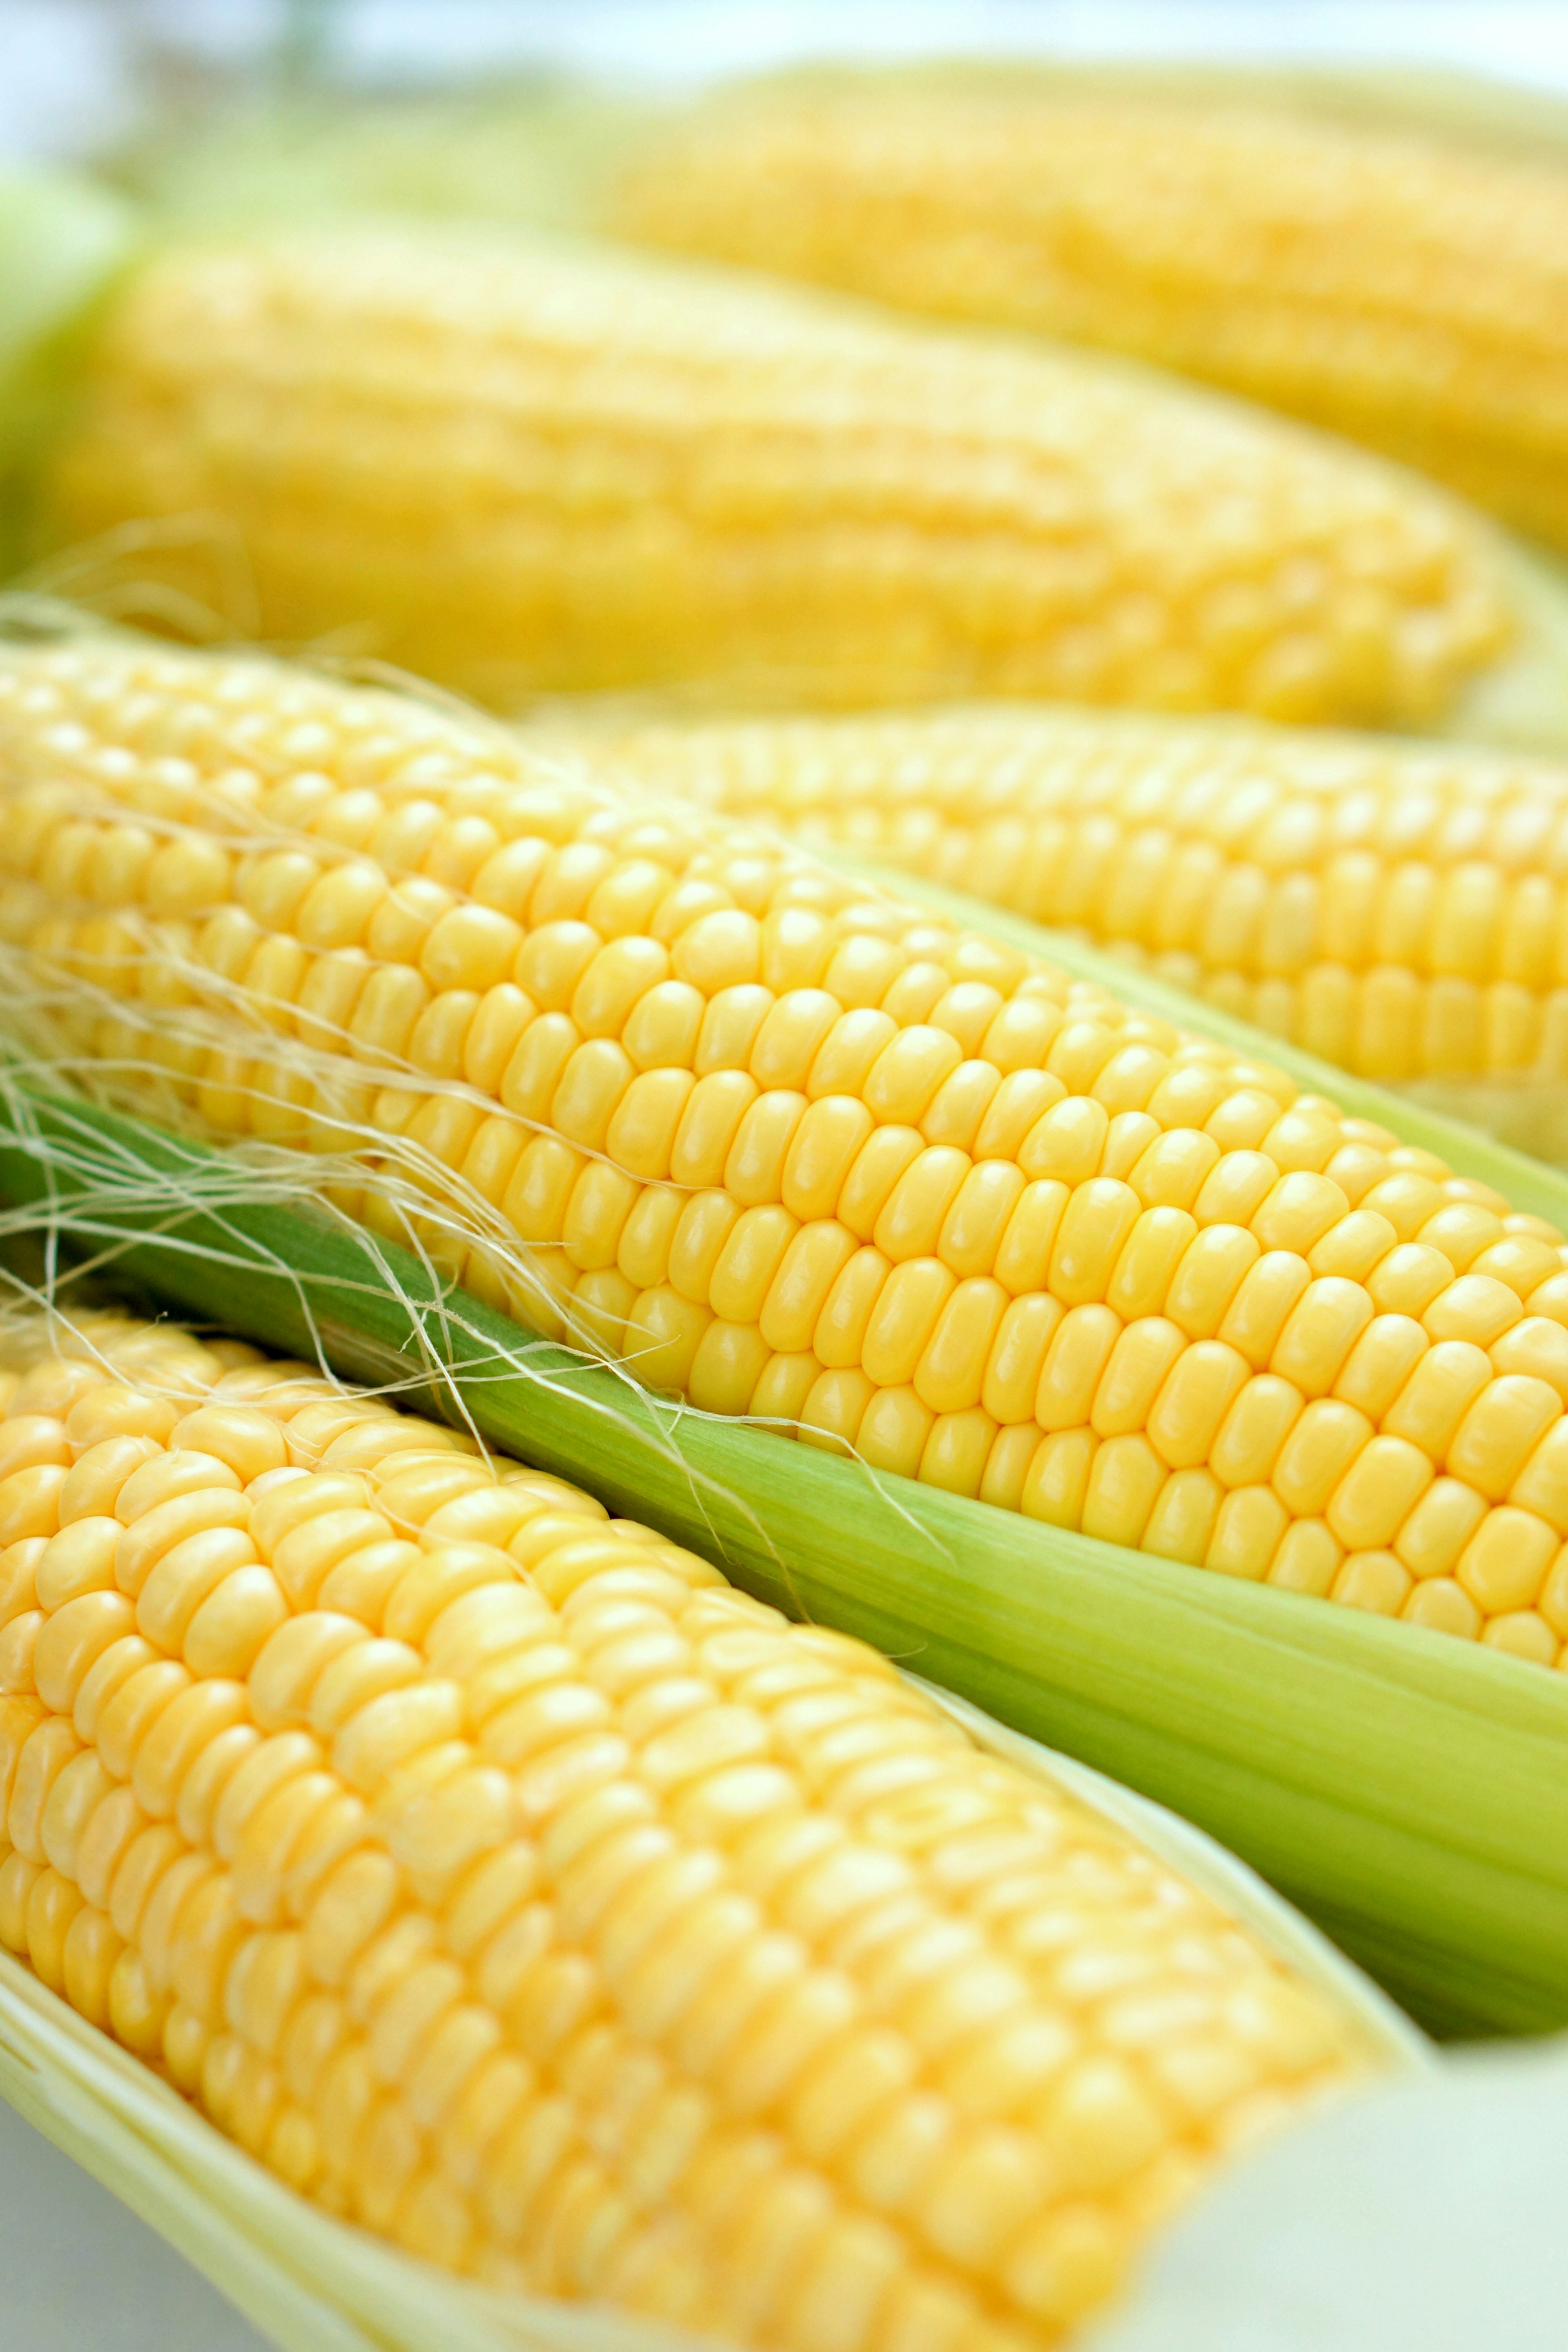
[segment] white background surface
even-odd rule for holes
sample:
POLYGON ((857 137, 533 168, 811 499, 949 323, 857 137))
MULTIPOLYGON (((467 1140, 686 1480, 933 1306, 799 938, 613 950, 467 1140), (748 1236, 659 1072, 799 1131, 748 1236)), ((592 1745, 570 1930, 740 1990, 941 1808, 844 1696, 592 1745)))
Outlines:
MULTIPOLYGON (((1568 90, 1568 0, 342 0, 341 57, 353 75, 389 80, 530 57, 677 76, 752 68, 806 51, 1044 49, 1081 56, 1172 55, 1421 60, 1466 67, 1568 90)), ((260 2352, 263 2339, 159 2239, 0 2104, 0 2352, 260 2352)), ((183 47, 242 71, 280 12, 269 0, 0 0, 0 165, 26 157, 79 155, 134 121, 139 71, 152 46, 183 47)))
POLYGON ((0 2343, 6 2352, 264 2352, 264 2340, 185 2261, 4 2104, 0 2102, 0 2343))

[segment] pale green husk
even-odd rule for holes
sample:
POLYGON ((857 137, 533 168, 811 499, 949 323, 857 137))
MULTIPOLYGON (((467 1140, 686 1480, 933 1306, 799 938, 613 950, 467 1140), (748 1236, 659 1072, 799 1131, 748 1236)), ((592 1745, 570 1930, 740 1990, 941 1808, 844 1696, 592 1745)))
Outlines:
POLYGON ((86 181, 56 174, 0 173, 0 388, 11 369, 41 341, 69 323, 130 250, 135 233, 132 209, 110 191, 86 181))
POLYGON ((22 485, 40 437, 52 426, 56 387, 71 344, 102 293, 134 248, 139 226, 131 206, 109 189, 65 174, 0 172, 0 579, 9 573, 18 558, 18 511, 22 485))
MULTIPOLYGON (((499 2296, 442 2275, 311 2208, 228 2141, 150 2072, 47 1990, 17 1961, 0 1954, 0 2095, 196 2264, 283 2352, 683 2352, 692 2339, 647 2324, 542 2300, 499 2296)), ((1247 1869, 1188 1825, 1086 1769, 989 1722, 973 1708, 931 1692, 983 1746, 1028 1772, 1058 1781, 1087 1805, 1123 1826, 1266 1942, 1283 1962, 1340 2000, 1358 2021, 1370 2053, 1384 2069, 1414 2075, 1431 2066, 1429 2047, 1396 2010, 1247 1869)))

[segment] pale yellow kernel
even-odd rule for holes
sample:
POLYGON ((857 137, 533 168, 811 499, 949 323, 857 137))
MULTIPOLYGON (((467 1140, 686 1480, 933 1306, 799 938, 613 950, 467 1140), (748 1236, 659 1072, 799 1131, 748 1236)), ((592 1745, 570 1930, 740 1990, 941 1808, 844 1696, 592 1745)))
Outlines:
POLYGON ((992 1462, 998 1433, 996 1422, 986 1412, 977 1407, 939 1413, 931 1429, 916 1473, 921 1481, 950 1493, 973 1497, 979 1496, 992 1462))
POLYGON ((1545 1381, 1557 1390, 1559 1396, 1568 1402, 1568 1332, 1546 1317, 1531 1316, 1516 1324, 1488 1349, 1495 1369, 1500 1373, 1518 1373, 1545 1381))
POLYGON ((1136 1433, 1112 1436, 1100 1444, 1093 1459, 1079 1520, 1084 1534, 1131 1549, 1141 1546, 1152 1514, 1167 1481, 1166 1465, 1145 1437, 1136 1433))
POLYGON ((1487 1514, 1459 1556, 1454 1577, 1488 1618, 1507 1612, 1530 1610, 1540 1596, 1548 1571, 1560 1548, 1554 1530, 1531 1514, 1506 1505, 1487 1514))
POLYGON ((871 1237, 879 1248, 895 1263, 913 1257, 935 1255, 947 1216, 972 1169, 967 1154, 952 1147, 937 1146, 921 1150, 897 1179, 876 1220, 871 1237))
POLYGON ((799 1434, 805 1443, 823 1445, 831 1451, 844 1451, 852 1446, 862 1418, 874 1392, 874 1385, 862 1370, 847 1368, 822 1371, 811 1385, 799 1410, 799 1434))
POLYGON ((1015 1297, 1046 1289, 1056 1238, 1071 1195, 1067 1185, 1058 1179, 1039 1179, 1026 1183, 1005 1225, 993 1268, 996 1278, 1015 1297))
POLYGON ((1288 1321, 1312 1277, 1308 1261, 1294 1251, 1268 1250, 1250 1265, 1230 1302, 1218 1328, 1217 1337, 1238 1350, 1254 1369, 1260 1371, 1269 1363, 1288 1321))
POLYGON ((1415 1237, 1423 1245, 1439 1249, 1458 1274, 1463 1274, 1485 1249, 1503 1237, 1500 1218, 1492 1211, 1474 1202, 1450 1202, 1423 1224, 1415 1237))
POLYGON ((949 1297, 914 1370, 914 1389, 934 1413, 950 1414, 967 1412, 980 1403, 991 1353, 1010 1300, 1000 1284, 984 1276, 960 1283, 949 1297))
POLYGON ((1333 1399, 1317 1399, 1309 1403, 1288 1436, 1272 1472, 1272 1485, 1292 1517, 1311 1517, 1323 1515, 1340 1485, 1373 1434, 1369 1421, 1353 1407, 1333 1399))
POLYGON ((956 1286, 952 1274, 936 1258, 918 1258, 893 1268, 881 1289, 866 1328, 861 1359, 867 1374, 877 1386, 897 1387, 910 1382, 933 1339, 938 1322, 956 1286))
POLYGON ((981 1401, 988 1415, 1005 1425, 1032 1422, 1036 1394, 1046 1353, 1064 1312, 1057 1302, 1040 1292, 1011 1300, 1002 1318, 986 1363, 981 1401))
MULTIPOLYGON (((568 1010, 584 1038, 618 1038, 637 1004, 668 978, 669 968, 668 952, 658 942, 644 936, 622 936, 608 941, 591 961, 579 981, 568 1010)), ((649 1066, 641 1055, 634 1057, 641 1067, 649 1066)))
POLYGON ((1154 1404, 1148 1423, 1148 1436, 1157 1451, 1171 1469, 1193 1468, 1208 1461, 1222 1425, 1248 1379, 1248 1367, 1237 1351, 1218 1341, 1203 1339, 1187 1348, 1177 1360, 1154 1404))
POLYGON ((1005 1160, 984 1160, 965 1172, 939 1232, 935 1253, 955 1275, 989 1275, 995 1267, 1003 1235, 1025 1192, 1024 1171, 1005 1160))
POLYGON ((1330 1588, 1330 1597, 1344 1604, 1385 1616, 1398 1615, 1413 1588, 1409 1572, 1390 1551, 1376 1549, 1348 1554, 1330 1588))
POLYGON ((1510 1230, 1518 1221, 1510 1216, 1504 1219, 1505 1237, 1480 1253, 1468 1268, 1471 1276, 1495 1279, 1506 1283, 1522 1302, 1542 1284, 1562 1271, 1557 1245, 1542 1236, 1510 1230))
POLYGON ((1399 1612, 1404 1621, 1465 1639, 1477 1639, 1483 1622, 1481 1612, 1465 1591, 1452 1578, 1434 1577, 1415 1583, 1399 1612))
POLYGON ((1220 1505, 1203 1565, 1223 1573, 1256 1580, 1266 1577, 1289 1524, 1287 1512, 1271 1487, 1257 1486, 1233 1489, 1220 1505))
POLYGON ((1122 1329, 1119 1318, 1106 1307, 1088 1306, 1072 1308, 1058 1324, 1047 1348, 1034 1400, 1034 1417, 1047 1433, 1076 1431, 1086 1427, 1095 1397, 1122 1329))
POLYGON ((1521 1610, 1490 1617, 1480 1635, 1483 1643, 1521 1660, 1549 1666, 1556 1663, 1560 1646, 1558 1636, 1541 1615, 1531 1610, 1521 1610))
POLYGON ((1341 1189, 1327 1177, 1304 1171, 1283 1175, 1266 1194, 1247 1223, 1265 1250, 1286 1250, 1305 1255, 1347 1217, 1349 1205, 1341 1189))
POLYGON ((763 1209, 743 1209, 717 1251, 708 1290, 708 1302, 716 1315, 739 1324, 755 1324, 799 1225, 787 1210, 766 1205, 763 1209))
POLYGON ((913 1478, 919 1475, 922 1455, 937 1416, 912 1387, 890 1387, 877 1389, 868 1403, 857 1433, 857 1450, 870 1467, 913 1478))
POLYGON ((1111 1275, 1106 1292, 1107 1303, 1127 1320, 1161 1312, 1176 1270, 1196 1234, 1195 1221, 1184 1210, 1171 1205, 1157 1205, 1144 1210, 1132 1224, 1111 1275))
POLYGON ((1099 1441, 1087 1427, 1050 1433, 1041 1439, 1030 1462, 1022 1490, 1021 1507, 1025 1514, 1065 1528, 1077 1529, 1081 1523, 1084 1496, 1099 1441))
POLYGON ((672 944, 672 963, 675 975, 710 997, 721 990, 758 981, 762 968, 762 928, 754 917, 735 907, 704 914, 680 932, 672 944))
POLYGON ((1563 1418, 1563 1402, 1552 1386, 1523 1375, 1507 1374, 1488 1381, 1467 1409, 1447 1448, 1447 1468, 1492 1501, 1500 1501, 1510 1491, 1543 1436, 1563 1418))
POLYGON ((1304 1402, 1299 1391, 1276 1376, 1266 1374, 1250 1379, 1230 1404, 1207 1459, 1214 1475, 1227 1487, 1266 1483, 1270 1479, 1285 1443, 1301 1416, 1304 1402))
POLYGON ((844 1009, 837 998, 815 988, 793 988, 779 997, 765 1013, 752 1046, 749 1068, 761 1087, 803 1090, 809 1079, 821 1047, 844 1009))
POLYGON ((1029 1180, 1054 1179, 1070 1187, 1089 1181, 1098 1173, 1110 1128, 1109 1113, 1089 1097, 1071 1096, 1058 1100, 1033 1124, 1018 1148, 1018 1165, 1029 1180))
POLYGON ((707 1003, 700 992, 686 982, 663 980, 649 987, 629 1009, 620 1034, 620 1042, 638 1070, 673 1069, 689 1070, 692 1067, 707 1003))
POLYGON ((1159 1556, 1183 1560, 1193 1566, 1201 1565, 1209 1549, 1225 1491, 1207 1467, 1173 1472, 1165 1481, 1144 1531, 1142 1548, 1159 1556))
POLYGON ((1505 1283, 1470 1273, 1458 1278, 1439 1294, 1426 1309, 1420 1320, 1431 1339, 1463 1339, 1489 1349, 1523 1318, 1518 1295, 1505 1283))
POLYGON ((1289 1526, 1268 1569, 1267 1580, 1279 1588, 1321 1597, 1329 1595, 1344 1553, 1342 1545, 1324 1520, 1298 1518, 1289 1526))
POLYGON ((1164 1301, 1164 1314, 1194 1340, 1215 1338, 1245 1279, 1260 1255, 1259 1244, 1248 1232, 1235 1224, 1215 1223, 1199 1232, 1180 1260, 1164 1301))
POLYGON ((1326 1396, 1335 1384, 1355 1342, 1373 1318, 1373 1303, 1363 1287, 1342 1277, 1314 1278, 1288 1318, 1269 1363, 1269 1369, 1297 1385, 1309 1399, 1326 1396))

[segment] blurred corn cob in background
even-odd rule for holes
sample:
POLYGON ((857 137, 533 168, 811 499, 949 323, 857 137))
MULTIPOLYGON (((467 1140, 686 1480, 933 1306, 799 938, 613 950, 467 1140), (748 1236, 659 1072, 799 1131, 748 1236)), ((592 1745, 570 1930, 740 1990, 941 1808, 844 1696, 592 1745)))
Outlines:
POLYGON ((1531 535, 1568 548, 1568 157, 1511 152, 1501 121, 1483 142, 1244 95, 1092 77, 956 72, 950 76, 868 72, 730 89, 672 120, 607 208, 617 233, 860 292, 920 311, 1040 332, 1135 355, 1223 385, 1357 438, 1449 482, 1531 535))
POLYGON ((557 763, 514 735, 268 665, 90 637, 0 662, 6 1018, 42 1070, 170 1124, 355 1156, 334 1197, 373 1223, 411 1183, 431 1249, 477 1294, 715 1413, 758 1415, 888 1469, 1119 1544, 1440 1628, 1552 1666, 1568 1634, 1568 1256, 1557 1228, 1271 1069, 1126 1010, 1099 988, 826 870, 775 835, 734 835, 705 810, 664 812, 557 763))
POLYGON ((803 842, 838 845, 1103 945, 1236 1015, 1354 1074, 1405 1087, 1547 1158, 1568 1160, 1568 768, 1481 749, 1314 733, 1247 723, 981 706, 827 719, 554 720, 545 739, 584 745, 596 763, 648 790, 779 826, 803 842))
MULTIPOLYGON (((1088 359, 982 342, 693 266, 483 232, 328 228, 157 255, 128 278, 65 389, 39 530, 58 549, 104 535, 122 583, 216 609, 229 630, 373 653, 505 706, 535 690, 667 683, 777 704, 863 705, 991 691, 1401 726, 1495 719, 1522 666, 1563 719, 1563 665, 1540 662, 1531 600, 1480 519, 1382 463, 1194 391, 1088 359)), ((52 576, 77 588, 94 580, 92 546, 52 576)))
POLYGON ((1255 1899, 1248 1927, 1162 1858, 1152 1809, 1142 1842, 1094 1797, 990 1756, 861 1643, 784 1622, 696 1558, 566 1486, 251 1349, 97 1316, 75 1334, 34 1317, 0 1339, 0 1941, 301 2193, 432 2261, 512 2292, 591 2298, 745 2345, 847 2352, 1030 2352, 1114 2292, 1144 2237, 1233 2153, 1410 2048, 1373 1996, 1255 1899))

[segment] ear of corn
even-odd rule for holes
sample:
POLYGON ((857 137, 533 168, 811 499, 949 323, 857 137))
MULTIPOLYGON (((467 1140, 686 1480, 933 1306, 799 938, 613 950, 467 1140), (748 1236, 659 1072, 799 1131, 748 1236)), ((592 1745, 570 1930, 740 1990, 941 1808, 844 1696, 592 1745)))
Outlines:
POLYGON ((1342 1069, 1414 1091, 1549 1159, 1568 1158, 1568 770, 1539 761, 1467 748, 1384 742, 1247 725, 980 705, 965 709, 824 719, 632 723, 622 731, 584 728, 581 740, 643 792, 694 799, 723 814, 776 824, 815 849, 837 845, 1085 939, 1342 1069))
POLYGON ((1568 169, 1560 154, 1487 149, 1406 125, 1338 120, 1260 95, 1018 76, 1009 81, 868 75, 725 93, 675 123, 611 210, 621 233, 873 295, 916 310, 1024 329, 1117 350, 1209 380, 1334 428, 1445 478, 1533 535, 1568 545, 1568 495, 1563 488, 1568 349, 1562 324, 1561 252, 1568 228, 1568 169))
POLYGON ((349 1213, 383 1224, 399 1171, 426 1198, 429 1246, 470 1288, 708 1411, 771 1420, 818 1444, 1062 1528, 1453 1633, 1554 1668, 1568 1640, 1568 1266, 1560 1228, 1267 1066, 1236 1059, 994 941, 956 932, 822 870, 779 842, 668 821, 500 740, 257 665, 88 645, 16 656, 0 673, 12 782, 3 925, 21 1031, 132 1108, 168 1108, 204 1130, 359 1155, 340 1197, 349 1213))
POLYGON ((0 1672, 5 1813, 0 1942, 299 2191, 428 2260, 506 2292, 595 2300, 743 2345, 914 2352, 938 2326, 973 2352, 1043 2348, 1116 2289, 1139 2241, 1233 2149, 1410 2044, 1340 1973, 1292 1966, 1142 1846, 1110 1809, 982 1754, 874 1653, 736 1595, 710 1566, 562 1484, 245 1347, 99 1318, 62 1350, 42 1319, 13 1335, 0 1444, 5 1533, 0 1672))
MULTIPOLYGON (((151 1143, 145 1130, 87 1111, 51 1117, 7 1161, 5 1182, 21 1198, 64 1185, 69 1232, 133 1249, 134 1268, 170 1296, 296 1347, 320 1332, 341 1362, 382 1375, 455 1360, 477 1424, 608 1492, 686 1540, 718 1541, 761 1590, 861 1631, 1028 1728, 1046 1728, 1138 1785, 1172 1796, 1288 1884, 1436 2019, 1516 2024, 1558 2018, 1567 1916, 1555 1894, 1562 1832, 1550 1805, 1550 1759, 1568 1687, 1484 1646, 1435 1640, 1422 1630, 1227 1576, 1203 1576, 922 1485, 862 1481, 860 1470, 690 1414, 675 1420, 612 1375, 543 1351, 473 1299, 437 1308, 443 1272, 500 1264, 525 1314, 542 1304, 514 1238, 508 1250, 456 1214, 427 1162, 388 1157, 370 1189, 379 1218, 432 1252, 421 1268, 392 1247, 350 1244, 253 1200, 258 1183, 297 1199, 321 1187, 357 1213, 366 1201, 362 1168, 298 1153, 285 1139, 213 1161, 194 1146, 151 1143), (1363 1675, 1378 1692, 1374 1710, 1346 1709, 1346 1692, 1363 1675), (145 1228, 181 1225, 166 1251, 145 1228), (1373 1817, 1363 1801, 1372 1783, 1387 1798, 1373 1817), (780 1583, 780 1557, 801 1563, 780 1583)), ((1563 1217, 1564 1180, 1345 1081, 1354 1108, 1387 1110, 1412 1146, 1443 1144, 1474 1178, 1503 1183, 1531 1212, 1563 1217)), ((328 708, 432 740, 426 714, 294 680, 279 719, 297 731, 328 708)), ((142 1045, 113 1067, 73 1052, 37 1071, 147 1098, 142 1045)), ((235 710, 256 717, 233 668, 188 663, 235 710)), ((83 1010, 96 983, 61 967, 61 1003, 83 1010)), ((324 757, 322 736, 292 732, 293 756, 324 757)), ((1159 984, 1126 975, 1137 1001, 1161 1003, 1159 984)), ((268 1028, 266 1046, 281 1068, 295 1054, 268 1028)), ((18 1015, 38 1019, 37 970, 18 1015)), ((1030 939, 1030 927, 1000 914, 984 919, 1030 939)), ((322 1115, 314 1139, 332 1143, 333 1121, 322 1115)), ((256 1093, 282 1106, 277 1076, 256 1093)), ((180 1119, 177 1091, 156 1096, 180 1119)), ((1309 1084, 1313 1066, 1286 1052, 1309 1084)))
MULTIPOLYGON (((128 590, 216 605, 228 627, 296 642, 322 635, 504 704, 535 690, 669 682, 782 703, 864 704, 990 691, 1409 726, 1467 709, 1467 689, 1529 669, 1536 621, 1485 525, 1424 484, 1287 425, 1095 361, 951 335, 691 266, 479 232, 338 227, 166 251, 132 275, 68 390, 42 523, 57 549, 105 534, 128 590)), ((91 545, 58 576, 91 580, 91 545)))

